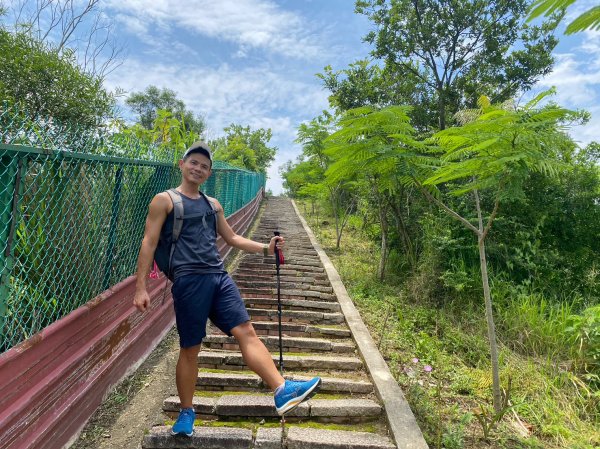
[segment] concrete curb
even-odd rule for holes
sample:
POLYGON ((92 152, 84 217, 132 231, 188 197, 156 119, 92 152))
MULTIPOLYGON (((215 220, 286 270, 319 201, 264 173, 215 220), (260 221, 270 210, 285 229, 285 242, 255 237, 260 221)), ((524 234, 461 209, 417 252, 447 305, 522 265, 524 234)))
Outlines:
POLYGON ((320 246, 307 223, 292 200, 293 207, 321 260, 339 302, 360 354, 372 378, 376 394, 383 404, 391 435, 398 449, 429 449, 420 429, 399 385, 393 377, 385 361, 381 355, 370 334, 347 292, 336 269, 327 255, 320 246))

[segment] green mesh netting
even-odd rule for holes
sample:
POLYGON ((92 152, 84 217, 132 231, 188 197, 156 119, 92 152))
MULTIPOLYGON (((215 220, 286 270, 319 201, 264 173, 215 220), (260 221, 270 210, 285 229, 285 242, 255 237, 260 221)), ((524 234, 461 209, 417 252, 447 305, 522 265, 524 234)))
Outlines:
MULTIPOLYGON (((0 354, 76 309, 108 288, 134 273, 148 205, 156 193, 178 185, 181 177, 172 154, 121 136, 99 136, 93 133, 83 133, 40 120, 32 120, 13 110, 4 108, 0 117, 0 354)), ((265 183, 265 174, 246 171, 215 160, 212 176, 203 187, 204 192, 219 199, 227 217, 252 200, 265 183)))

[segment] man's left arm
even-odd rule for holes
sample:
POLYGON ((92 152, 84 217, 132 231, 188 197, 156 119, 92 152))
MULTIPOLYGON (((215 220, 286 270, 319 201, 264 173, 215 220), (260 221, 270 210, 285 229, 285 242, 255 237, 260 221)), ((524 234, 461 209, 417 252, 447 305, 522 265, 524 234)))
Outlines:
MULTIPOLYGON (((225 218, 224 214, 224 210, 220 203, 215 198, 210 198, 214 205, 217 212, 217 231, 228 245, 250 253, 262 253, 264 250, 265 244, 248 239, 235 233, 225 218)), ((268 254, 273 256, 276 242, 279 249, 281 249, 284 244, 284 239, 280 236, 276 236, 270 239, 268 246, 268 254)))

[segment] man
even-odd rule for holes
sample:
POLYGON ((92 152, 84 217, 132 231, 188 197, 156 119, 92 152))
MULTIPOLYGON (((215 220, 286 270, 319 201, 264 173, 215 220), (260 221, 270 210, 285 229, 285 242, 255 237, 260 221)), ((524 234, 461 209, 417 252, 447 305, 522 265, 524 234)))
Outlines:
MULTIPOLYGON (((211 174, 212 164, 211 149, 203 142, 195 142, 185 153, 179 165, 182 175, 182 182, 176 189, 182 197, 184 212, 183 226, 173 254, 170 270, 174 277, 172 289, 177 327, 180 339, 180 351, 176 369, 176 383, 181 405, 179 417, 172 429, 172 434, 192 435, 195 416, 192 404, 197 377, 197 358, 202 340, 206 334, 206 323, 208 318, 225 333, 236 338, 245 362, 274 392, 275 404, 278 414, 283 415, 316 393, 322 380, 318 377, 306 382, 286 381, 279 373, 268 350, 257 336, 252 325, 244 303, 234 282, 226 272, 216 246, 217 233, 231 246, 249 252, 273 255, 276 244, 280 248, 285 244, 282 237, 273 237, 268 244, 262 244, 237 235, 226 221, 223 208, 216 199, 206 197, 198 190, 211 174)), ((146 279, 153 261, 154 253, 160 238, 169 241, 172 234, 173 206, 169 193, 163 192, 156 195, 150 203, 145 227, 145 231, 138 258, 136 291, 133 303, 142 312, 146 310, 150 301, 146 285, 146 279)))

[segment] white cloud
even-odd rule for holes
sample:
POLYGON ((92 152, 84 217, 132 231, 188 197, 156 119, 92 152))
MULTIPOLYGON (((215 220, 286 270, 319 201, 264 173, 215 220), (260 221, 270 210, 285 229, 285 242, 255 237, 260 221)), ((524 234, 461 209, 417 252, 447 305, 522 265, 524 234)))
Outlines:
POLYGON ((540 81, 539 85, 542 87, 556 86, 558 91, 557 101, 571 107, 575 105, 583 106, 594 103, 597 97, 597 88, 600 87, 600 73, 596 71, 587 71, 581 57, 573 53, 556 55, 556 63, 553 72, 540 81))
POLYGON ((586 145, 592 141, 600 142, 600 136, 598 130, 600 130, 600 106, 593 106, 584 108, 591 113, 591 119, 585 126, 578 126, 571 129, 570 134, 576 142, 582 146, 586 145))
POLYGON ((550 98, 562 106, 572 109, 583 109, 589 111, 592 117, 588 125, 573 127, 569 133, 580 145, 585 145, 593 140, 600 140, 598 132, 600 128, 600 107, 597 106, 599 98, 600 86, 600 72, 591 68, 586 59, 579 53, 555 54, 557 61, 553 72, 539 82, 539 87, 543 89, 553 86, 557 87, 557 95, 550 98))
POLYGON ((223 134, 223 128, 232 123, 248 125, 253 129, 262 128, 271 128, 273 135, 270 144, 278 148, 276 159, 268 171, 269 178, 268 186, 275 194, 282 193, 281 180, 278 173, 279 166, 288 160, 296 158, 300 150, 293 142, 296 137, 296 128, 303 121, 310 120, 327 107, 327 92, 321 89, 319 85, 289 79, 287 74, 275 72, 266 65, 236 70, 225 64, 217 68, 190 65, 181 66, 159 63, 145 63, 130 57, 118 70, 118 76, 109 77, 106 81, 107 88, 114 90, 117 86, 128 92, 144 90, 148 85, 167 87, 175 91, 190 109, 204 116, 209 128, 208 138, 214 138, 223 134))
POLYGON ((130 22, 123 17, 128 16, 145 24, 147 28, 157 26, 164 30, 175 31, 185 31, 236 44, 242 47, 261 49, 291 57, 307 59, 323 55, 326 51, 319 43, 318 37, 314 35, 319 31, 299 15, 281 9, 275 2, 268 0, 222 0, 218 2, 206 0, 164 0, 149 2, 141 0, 109 0, 107 4, 109 8, 118 12, 121 21, 130 22))

